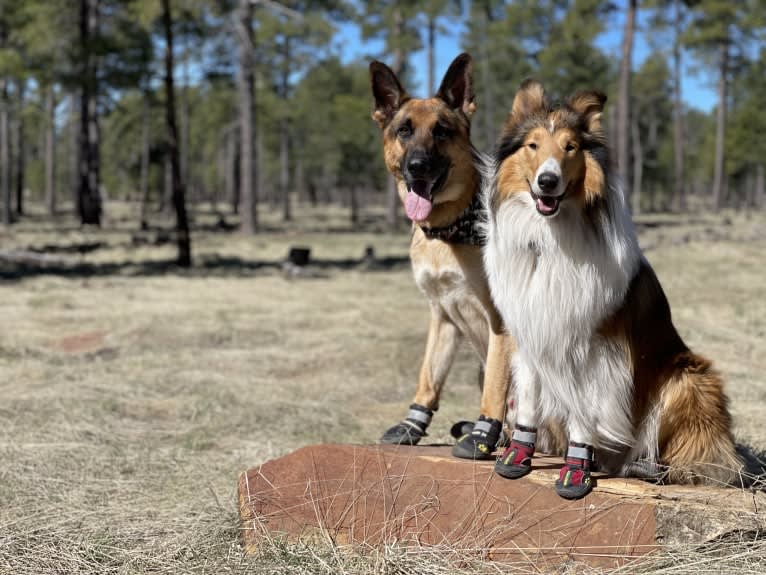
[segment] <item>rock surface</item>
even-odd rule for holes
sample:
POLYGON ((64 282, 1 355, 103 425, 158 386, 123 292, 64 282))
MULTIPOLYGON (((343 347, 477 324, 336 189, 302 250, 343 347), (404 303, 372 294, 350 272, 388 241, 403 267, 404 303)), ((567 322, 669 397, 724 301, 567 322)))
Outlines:
POLYGON ((766 529, 766 495, 739 490, 680 486, 657 486, 634 480, 598 476, 596 489, 581 501, 567 501, 558 497, 552 487, 562 460, 552 457, 535 457, 532 474, 513 482, 493 474, 493 462, 474 462, 452 458, 449 446, 385 446, 317 445, 306 447, 241 474, 239 484, 240 513, 245 549, 255 551, 265 535, 297 540, 329 540, 336 544, 442 546, 453 551, 506 561, 521 557, 542 567, 553 567, 567 560, 583 561, 599 567, 617 566, 667 545, 696 543, 766 529))

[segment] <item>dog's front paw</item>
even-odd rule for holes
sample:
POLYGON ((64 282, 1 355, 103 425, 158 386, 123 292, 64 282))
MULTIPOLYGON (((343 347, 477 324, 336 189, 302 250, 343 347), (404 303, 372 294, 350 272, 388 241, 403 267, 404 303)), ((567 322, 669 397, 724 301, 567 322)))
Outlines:
POLYGON ((423 437, 427 435, 426 430, 430 422, 433 415, 432 410, 417 404, 412 404, 409 411, 406 419, 387 430, 380 439, 380 443, 386 444, 407 445, 416 445, 423 437))
POLYGON ((480 415, 470 432, 461 436, 452 451, 453 456, 466 459, 483 460, 491 459, 501 434, 502 430, 502 421, 493 419, 480 415))

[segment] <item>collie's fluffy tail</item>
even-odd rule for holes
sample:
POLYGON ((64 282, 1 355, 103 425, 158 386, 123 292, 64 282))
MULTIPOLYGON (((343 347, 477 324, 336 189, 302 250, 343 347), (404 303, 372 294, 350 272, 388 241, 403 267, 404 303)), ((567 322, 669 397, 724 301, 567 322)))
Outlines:
POLYGON ((709 360, 689 352, 678 354, 674 360, 669 379, 663 389, 661 397, 661 412, 659 436, 660 459, 668 468, 667 480, 678 483, 739 484, 743 463, 737 453, 731 429, 731 417, 728 410, 728 399, 724 392, 721 377, 712 367, 709 360))

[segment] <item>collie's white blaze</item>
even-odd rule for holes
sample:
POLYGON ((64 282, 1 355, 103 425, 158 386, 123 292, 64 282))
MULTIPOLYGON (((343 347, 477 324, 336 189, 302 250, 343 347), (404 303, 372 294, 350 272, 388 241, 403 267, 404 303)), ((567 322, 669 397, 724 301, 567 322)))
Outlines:
POLYGON ((558 185, 554 193, 546 192, 550 195, 555 196, 561 196, 564 192, 564 182, 563 182, 561 165, 555 158, 551 156, 544 161, 539 167, 535 174, 532 184, 533 191, 537 195, 543 194, 543 193, 538 184, 538 179, 541 174, 546 173, 554 173, 559 179, 558 185))
POLYGON ((549 126, 549 132, 552 134, 554 134, 555 130, 555 126, 554 119, 550 119, 549 126))
MULTIPOLYGON (((539 217, 528 193, 518 193, 508 196, 488 218, 485 264, 493 300, 518 345, 514 366, 518 413, 539 418, 556 417, 566 421, 570 440, 588 443, 603 449, 624 449, 631 446, 633 452, 653 452, 648 445, 656 433, 634 429, 632 419, 633 379, 629 358, 618 343, 598 334, 599 325, 621 306, 631 281, 638 269, 641 256, 621 187, 612 181, 606 195, 606 205, 595 222, 585 219, 576 203, 561 206, 560 216, 554 219, 539 217), (537 407, 522 404, 539 394, 537 407)), ((492 206, 493 183, 485 189, 487 205, 492 206)), ((540 169, 551 169, 550 159, 540 169)))

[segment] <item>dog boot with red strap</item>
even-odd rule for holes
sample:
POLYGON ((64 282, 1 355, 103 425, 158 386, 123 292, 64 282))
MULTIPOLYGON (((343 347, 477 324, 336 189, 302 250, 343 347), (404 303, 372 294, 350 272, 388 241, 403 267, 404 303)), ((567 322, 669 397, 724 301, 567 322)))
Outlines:
POLYGON ((426 430, 431 421, 433 415, 433 411, 423 406, 411 403, 407 417, 401 422, 387 430, 381 438, 380 443, 388 444, 411 445, 416 445, 423 437, 427 435, 426 430))
POLYGON ((536 433, 536 428, 522 426, 517 424, 512 432, 511 443, 497 460, 495 464, 495 472, 503 477, 510 479, 516 479, 522 477, 531 471, 531 461, 535 451, 536 433))
POLYGON ((453 447, 452 452, 453 456, 466 459, 483 460, 490 459, 502 432, 502 421, 490 418, 480 415, 473 427, 471 433, 463 435, 453 447))
POLYGON ((591 472, 593 461, 593 447, 583 443, 570 442, 565 460, 565 465, 561 468, 559 478, 555 484, 556 493, 563 498, 572 500, 582 498, 592 490, 594 481, 591 477, 591 472))

